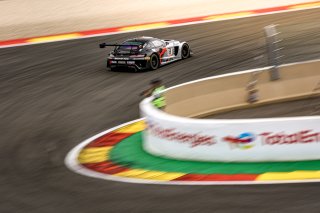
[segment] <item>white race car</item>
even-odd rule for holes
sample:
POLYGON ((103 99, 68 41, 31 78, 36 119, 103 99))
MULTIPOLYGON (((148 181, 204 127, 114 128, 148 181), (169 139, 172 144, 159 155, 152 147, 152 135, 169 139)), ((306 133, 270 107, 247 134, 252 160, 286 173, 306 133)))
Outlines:
POLYGON ((159 67, 166 64, 179 60, 189 58, 192 54, 189 44, 186 42, 182 42, 175 40, 159 39, 151 37, 139 37, 137 38, 129 39, 125 41, 121 44, 110 44, 104 43, 100 44, 100 48, 104 48, 107 46, 113 46, 115 47, 113 51, 111 51, 107 59, 107 67, 113 70, 122 67, 135 69, 136 71, 141 70, 155 70, 159 67))

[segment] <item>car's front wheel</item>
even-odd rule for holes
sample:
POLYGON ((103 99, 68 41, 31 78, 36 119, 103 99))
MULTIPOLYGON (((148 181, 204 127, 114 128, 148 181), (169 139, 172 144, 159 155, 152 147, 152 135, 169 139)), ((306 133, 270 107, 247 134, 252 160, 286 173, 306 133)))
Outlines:
POLYGON ((150 70, 156 70, 159 66, 160 65, 159 58, 156 54, 153 54, 150 56, 149 65, 150 70))

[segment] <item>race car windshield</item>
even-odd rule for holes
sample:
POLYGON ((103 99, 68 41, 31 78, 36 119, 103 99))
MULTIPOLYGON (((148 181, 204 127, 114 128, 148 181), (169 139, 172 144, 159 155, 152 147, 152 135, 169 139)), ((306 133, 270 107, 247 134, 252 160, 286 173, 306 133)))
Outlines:
POLYGON ((143 48, 144 46, 144 42, 134 41, 127 41, 121 44, 123 46, 119 46, 117 49, 117 51, 121 51, 122 53, 122 51, 126 52, 131 51, 138 51, 138 50, 143 48))

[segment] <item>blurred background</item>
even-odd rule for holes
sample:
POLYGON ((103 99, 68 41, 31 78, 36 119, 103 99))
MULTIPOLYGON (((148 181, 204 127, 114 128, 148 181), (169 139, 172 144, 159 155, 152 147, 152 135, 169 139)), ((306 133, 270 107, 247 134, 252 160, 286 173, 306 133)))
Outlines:
POLYGON ((94 29, 107 28, 147 22, 151 22, 200 16, 238 11, 243 10, 251 10, 307 2, 307 0, 261 0, 257 1, 253 0, 236 1, 232 0, 196 0, 198 1, 180 0, 173 1, 167 0, 159 0, 155 1, 137 0, 133 1, 127 0, 120 0, 116 1, 108 0, 53 0, 2 0, 0 3, 1 12, 0 27, 0 40, 6 40, 27 37, 32 37, 42 35, 53 34, 94 29))

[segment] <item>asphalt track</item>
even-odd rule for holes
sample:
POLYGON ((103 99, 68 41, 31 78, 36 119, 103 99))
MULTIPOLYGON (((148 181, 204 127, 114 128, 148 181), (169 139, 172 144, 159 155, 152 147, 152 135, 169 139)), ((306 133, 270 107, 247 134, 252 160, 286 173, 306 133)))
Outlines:
POLYGON ((1 161, 0 168, 0 212, 159 212, 319 212, 320 183, 281 185, 235 186, 165 186, 130 184, 100 180, 78 175, 65 168, 63 161, 66 153, 83 140, 103 130, 139 117, 138 104, 140 100, 139 94, 147 85, 150 80, 160 76, 169 86, 204 77, 264 66, 267 59, 259 57, 265 52, 262 28, 269 24, 278 24, 284 40, 283 45, 284 63, 320 58, 320 9, 310 10, 203 24, 94 38, 4 49, 0 49, 0 88, 1 133, 0 152, 1 161), (98 43, 103 41, 116 42, 136 35, 148 35, 189 41, 195 54, 193 58, 166 66, 154 72, 135 73, 123 72, 106 72, 104 67, 106 51, 98 48, 98 43))

